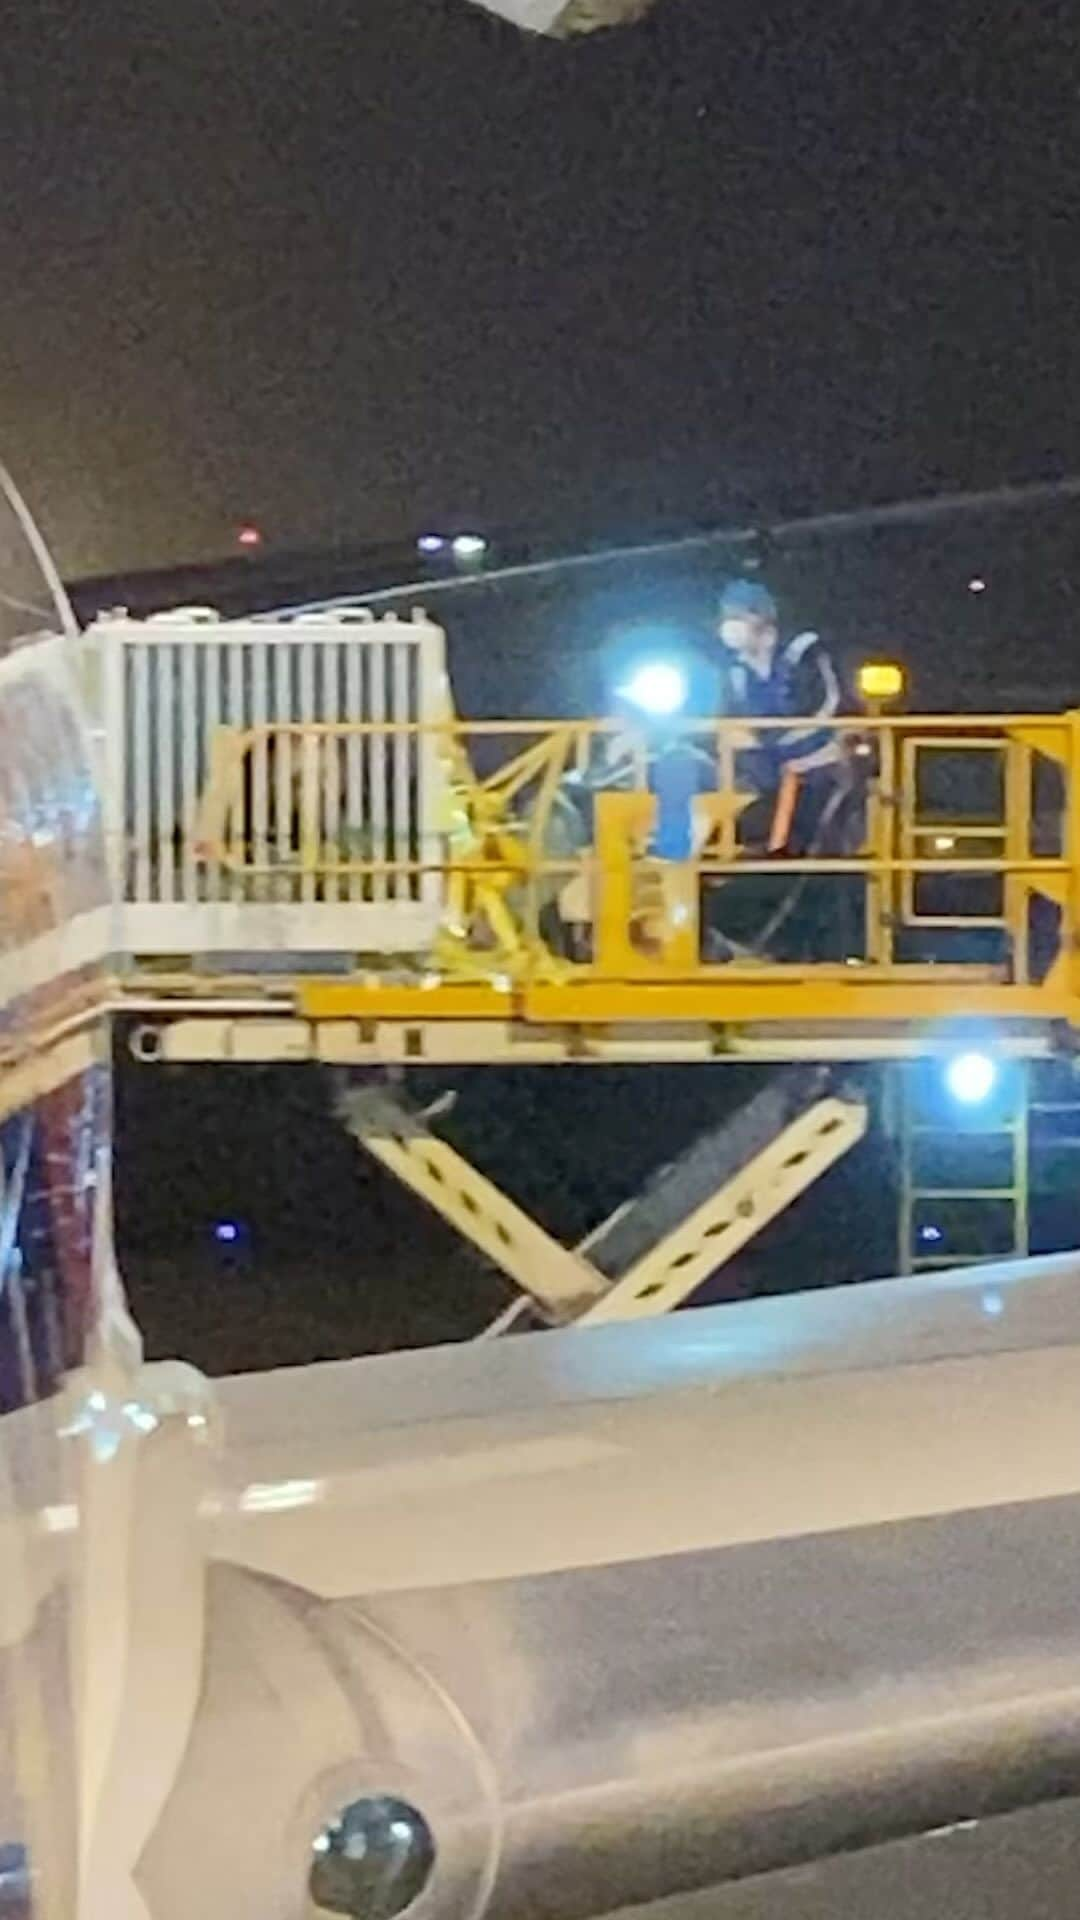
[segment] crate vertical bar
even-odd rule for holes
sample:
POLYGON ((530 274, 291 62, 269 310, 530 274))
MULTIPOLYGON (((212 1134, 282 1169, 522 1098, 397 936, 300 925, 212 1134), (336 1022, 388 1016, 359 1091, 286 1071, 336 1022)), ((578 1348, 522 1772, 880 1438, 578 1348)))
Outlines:
POLYGON ((151 875, 152 808, 152 753, 150 659, 147 641, 140 635, 130 649, 131 693, 131 728, 129 736, 131 755, 132 828, 134 840, 134 900, 140 903, 148 903, 152 898, 151 875))
MULTIPOLYGON (((363 774, 364 741, 361 735, 350 732, 345 747, 345 839, 351 861, 364 858, 368 843, 365 825, 363 774)), ((363 718, 363 645, 354 634, 350 632, 345 648, 345 718, 354 724, 363 718)), ((347 883, 347 896, 350 901, 360 901, 364 896, 364 881, 362 875, 350 873, 347 883)))
POLYGON ((304 639, 298 646, 298 716, 303 728, 301 736, 300 801, 302 861, 301 896, 305 903, 314 902, 318 896, 318 865, 321 841, 320 822, 319 743, 312 726, 315 719, 316 656, 314 642, 304 639))
MULTIPOLYGON (((369 808, 368 813, 372 861, 385 863, 389 860, 387 771, 388 743, 384 732, 376 730, 371 734, 368 767, 369 808)), ((377 632, 372 637, 367 650, 368 674, 368 716, 375 729, 381 728, 387 720, 386 643, 377 632)), ((385 873, 373 876, 371 896, 374 901, 385 901, 388 896, 388 881, 385 873)))
POLYGON ((269 743, 268 739, 269 711, 268 683, 270 642, 259 638, 250 647, 251 678, 250 713, 253 736, 250 770, 251 788, 251 848, 253 864, 256 870, 256 886, 261 896, 266 889, 270 850, 269 743))
MULTIPOLYGON (((411 764, 414 744, 413 736, 399 729, 411 718, 410 689, 410 669, 413 644, 399 639, 392 644, 392 716, 399 730, 392 735, 393 770, 393 860, 404 868, 412 854, 413 838, 411 830, 412 798, 411 764)), ((415 891, 415 876, 404 870, 394 875, 394 899, 401 900, 412 898, 415 891)))
POLYGON ((321 765, 323 848, 323 898, 329 903, 337 903, 340 897, 340 882, 336 867, 343 857, 341 823, 342 767, 342 741, 336 729, 341 707, 341 679, 345 647, 337 636, 324 640, 321 657, 321 688, 319 716, 326 729, 321 738, 321 765))
MULTIPOLYGON (((286 636, 277 636, 273 642, 274 726, 273 804, 274 810, 274 862, 288 871, 294 864, 293 829, 293 737, 290 726, 295 718, 292 706, 292 645, 286 636)), ((288 900, 295 897, 292 880, 282 883, 282 890, 288 900)), ((275 887, 275 898, 280 896, 275 887)))

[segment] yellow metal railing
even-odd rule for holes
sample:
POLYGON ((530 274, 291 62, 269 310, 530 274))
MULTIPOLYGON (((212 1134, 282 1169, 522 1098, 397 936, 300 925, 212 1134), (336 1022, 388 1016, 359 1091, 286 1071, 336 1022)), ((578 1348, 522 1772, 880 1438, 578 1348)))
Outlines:
MULTIPOLYGON (((437 949, 416 963, 477 980, 705 981, 737 964, 775 968, 775 953, 734 947, 719 962, 709 945, 712 923, 723 929, 725 887, 758 878, 764 892, 845 886, 857 901, 857 950, 825 960, 809 952, 798 959, 801 970, 854 962, 860 980, 886 980, 949 968, 1016 987, 1032 985, 1072 996, 1080 905, 1080 715, 890 717, 837 721, 860 826, 858 837, 840 850, 825 844, 798 858, 769 854, 748 833, 742 756, 754 744, 733 721, 689 722, 630 734, 614 723, 447 722, 429 726, 301 723, 219 731, 199 812, 196 852, 235 896, 373 902, 438 893, 441 931, 437 949), (685 800, 692 826, 687 859, 654 857, 659 756, 678 747, 699 756, 698 792, 685 800), (381 770, 391 763, 425 769, 422 804, 415 772, 384 789, 381 770), (407 758, 386 749, 407 741, 407 758)), ((754 730, 758 748, 786 722, 766 722, 754 730)))

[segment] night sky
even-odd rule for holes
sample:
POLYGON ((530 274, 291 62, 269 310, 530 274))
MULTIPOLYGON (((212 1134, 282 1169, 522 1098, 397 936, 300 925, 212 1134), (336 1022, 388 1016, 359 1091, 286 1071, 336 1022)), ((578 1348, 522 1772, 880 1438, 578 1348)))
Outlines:
MULTIPOLYGON (((655 529, 772 520, 790 513, 1080 472, 1080 18, 1074 5, 663 0, 642 27, 570 46, 527 39, 456 0, 266 0, 256 8, 169 0, 42 0, 4 25, 0 449, 38 510, 67 577, 222 557, 249 518, 277 551, 408 541, 425 525, 473 525, 628 540, 655 529)), ((129 1279, 155 1351, 183 1350, 213 1369, 447 1336, 479 1324, 502 1290, 357 1158, 332 1125, 326 1086, 308 1075, 168 1075, 144 1069, 121 1075, 121 1221, 129 1279), (234 1252, 213 1242, 214 1221, 237 1216, 245 1235, 234 1252)), ((842 652, 903 651, 922 704, 999 705, 1076 698, 1077 510, 1008 528, 978 524, 779 556, 776 573, 791 615, 825 628, 842 652), (990 578, 977 602, 965 590, 973 572, 990 578)), ((604 630, 644 604, 699 621, 714 581, 708 569, 675 581, 670 570, 516 598, 485 589, 449 621, 455 680, 463 711, 592 705, 602 692, 604 630)), ((546 1075, 526 1087, 477 1081, 460 1122, 570 1238, 623 1196, 643 1145, 625 1076, 556 1090, 546 1075), (571 1110, 607 1146, 586 1182, 566 1142, 571 1110)), ((835 1175, 826 1201, 746 1284, 791 1285, 812 1259, 829 1278, 889 1269, 889 1235, 866 1232, 865 1191, 885 1163, 835 1175)), ((649 1086, 649 1135, 668 1151, 697 1103, 732 1099, 733 1082, 702 1076, 649 1086)))
POLYGON ((0 444, 41 512, 68 575, 221 553, 249 515, 287 546, 380 539, 443 518, 619 527, 760 514, 1064 471, 1079 464, 1078 378, 1080 20, 1070 4, 915 4, 665 0, 638 29, 567 45, 526 38, 457 0, 266 0, 256 8, 188 0, 43 0, 4 26, 0 444))

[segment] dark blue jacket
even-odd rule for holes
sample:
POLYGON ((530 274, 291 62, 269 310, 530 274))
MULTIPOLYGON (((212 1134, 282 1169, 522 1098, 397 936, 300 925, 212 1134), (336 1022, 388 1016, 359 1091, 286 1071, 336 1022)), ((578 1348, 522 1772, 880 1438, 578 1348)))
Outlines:
POLYGON ((807 632, 778 643, 765 675, 733 654, 729 671, 728 710, 732 716, 750 723, 763 719, 791 719, 792 726, 760 732, 752 753, 740 757, 740 776, 748 777, 760 792, 776 788, 785 772, 807 773, 839 764, 844 759, 842 736, 824 724, 838 715, 842 706, 839 680, 826 648, 815 633, 807 632))

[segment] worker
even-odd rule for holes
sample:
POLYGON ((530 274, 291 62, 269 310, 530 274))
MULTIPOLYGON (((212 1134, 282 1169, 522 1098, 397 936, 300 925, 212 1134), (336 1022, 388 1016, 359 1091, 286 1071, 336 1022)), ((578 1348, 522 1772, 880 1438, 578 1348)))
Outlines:
MULTIPOLYGON (((720 599, 717 630, 728 660, 727 713, 746 722, 788 720, 789 727, 749 728, 737 743, 737 785, 753 796, 740 824, 740 841, 749 856, 832 859, 856 852, 859 836, 851 763, 842 734, 832 724, 841 711, 841 685, 830 655, 816 633, 804 632, 783 640, 776 601, 763 582, 741 579, 728 583, 720 599)), ((848 959, 854 942, 852 881, 839 875, 828 879, 801 878, 778 899, 775 884, 756 892, 778 904, 765 915, 763 947, 773 958, 848 959)), ((736 904, 728 891, 725 910, 736 904)))

